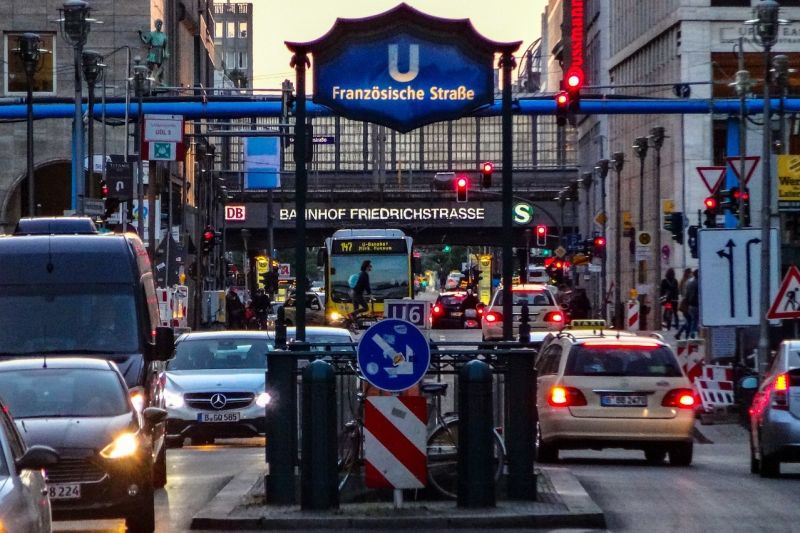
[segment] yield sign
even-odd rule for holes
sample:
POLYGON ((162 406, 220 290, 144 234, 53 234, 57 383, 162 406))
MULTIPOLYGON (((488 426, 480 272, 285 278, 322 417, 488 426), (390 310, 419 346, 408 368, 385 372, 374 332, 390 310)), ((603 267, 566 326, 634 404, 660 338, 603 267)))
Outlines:
POLYGON ((698 166, 696 168, 701 178, 709 192, 713 195, 720 187, 724 178, 726 170, 724 166, 698 166))
POLYGON ((744 160, 745 178, 744 183, 747 187, 757 165, 760 160, 760 156, 746 156, 744 157, 734 156, 727 157, 727 162, 730 167, 741 183, 742 178, 739 175, 741 160, 744 160))
POLYGON ((800 318, 800 271, 796 266, 792 265, 783 280, 774 301, 767 314, 767 319, 771 320, 780 319, 795 319, 800 318))

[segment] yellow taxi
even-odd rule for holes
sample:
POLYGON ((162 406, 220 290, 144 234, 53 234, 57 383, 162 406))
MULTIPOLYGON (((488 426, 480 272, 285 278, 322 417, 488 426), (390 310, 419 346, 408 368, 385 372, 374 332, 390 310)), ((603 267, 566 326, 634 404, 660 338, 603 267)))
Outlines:
POLYGON ((692 430, 697 396, 670 347, 659 339, 595 326, 584 330, 577 327, 552 334, 544 341, 537 360, 537 407, 538 419, 536 426, 537 460, 542 463, 558 461, 559 450, 619 448, 643 450, 648 463, 661 463, 668 455, 671 465, 691 465, 693 452, 692 430))

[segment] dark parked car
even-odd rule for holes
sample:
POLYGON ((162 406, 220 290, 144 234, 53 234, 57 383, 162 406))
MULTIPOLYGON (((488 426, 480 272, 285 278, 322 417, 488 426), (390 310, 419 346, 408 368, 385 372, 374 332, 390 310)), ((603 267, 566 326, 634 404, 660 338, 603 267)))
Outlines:
POLYGON ((435 329, 449 327, 455 328, 474 327, 480 327, 480 321, 476 307, 478 299, 473 296, 473 304, 468 301, 468 292, 461 290, 442 292, 437 298, 431 310, 431 327, 435 329))
POLYGON ((115 363, 103 359, 29 357, 22 359, 0 362, 0 392, 7 401, 14 416, 17 428, 28 445, 47 445, 59 453, 60 461, 46 470, 49 493, 55 519, 77 519, 124 518, 129 532, 153 532, 154 526, 154 465, 157 459, 149 429, 167 419, 166 410, 149 406, 140 413, 135 409, 124 381, 115 363))

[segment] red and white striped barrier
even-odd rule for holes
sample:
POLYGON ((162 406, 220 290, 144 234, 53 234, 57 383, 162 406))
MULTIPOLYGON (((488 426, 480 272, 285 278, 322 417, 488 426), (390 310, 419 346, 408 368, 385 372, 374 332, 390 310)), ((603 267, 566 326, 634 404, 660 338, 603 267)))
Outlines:
POLYGON ((626 329, 632 331, 639 329, 640 307, 640 303, 636 300, 628 300, 626 307, 626 329))
POLYGON ((375 396, 366 398, 364 420, 364 441, 365 483, 368 488, 416 489, 425 487, 427 480, 426 442, 427 438, 427 413, 426 398, 418 396, 375 396))
POLYGON ((708 365, 703 367, 702 372, 702 377, 695 380, 695 387, 700 396, 704 410, 710 412, 720 408, 724 408, 733 405, 734 401, 733 384, 733 368, 730 366, 716 365, 708 365))
POLYGON ((184 285, 178 285, 173 287, 164 289, 160 288, 156 289, 157 298, 159 307, 160 325, 170 327, 186 327, 188 322, 188 287, 184 285))
POLYGON ((689 339, 691 340, 678 341, 678 346, 679 352, 678 359, 680 364, 690 381, 694 382, 697 378, 701 377, 705 356, 704 350, 702 349, 703 343, 701 339, 689 339), (683 350, 680 349, 683 344, 683 350))

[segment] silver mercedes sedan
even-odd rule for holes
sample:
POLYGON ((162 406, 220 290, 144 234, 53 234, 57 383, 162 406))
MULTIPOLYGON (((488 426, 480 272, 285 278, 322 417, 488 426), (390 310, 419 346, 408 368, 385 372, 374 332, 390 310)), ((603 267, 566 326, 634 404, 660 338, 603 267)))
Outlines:
MULTIPOLYGON (((165 399, 168 412, 167 427, 167 440, 170 446, 182 446, 187 437, 193 445, 213 444, 216 438, 244 438, 264 435, 266 407, 272 399, 266 388, 267 353, 274 348, 274 331, 208 331, 182 334, 176 341, 175 357, 169 361, 166 374, 165 399)), ((348 344, 354 341, 347 329, 323 327, 307 327, 306 338, 314 350, 354 350, 348 344)), ((287 328, 287 337, 290 342, 294 337, 294 328, 287 328)))

